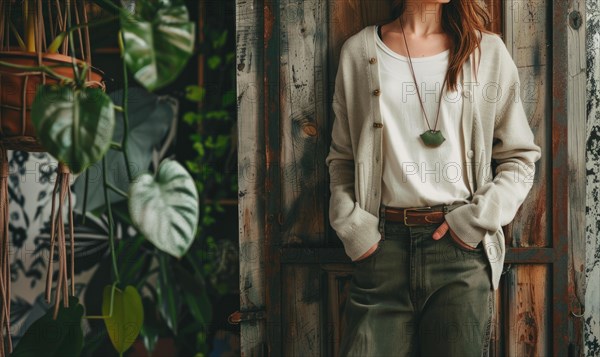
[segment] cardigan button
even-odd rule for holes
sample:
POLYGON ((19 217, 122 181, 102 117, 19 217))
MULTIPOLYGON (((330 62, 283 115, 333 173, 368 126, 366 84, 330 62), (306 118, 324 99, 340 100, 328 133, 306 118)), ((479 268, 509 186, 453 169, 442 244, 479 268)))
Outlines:
POLYGON ((381 92, 379 89, 377 89, 373 91, 373 94, 376 96, 380 96, 381 92))
POLYGON ((470 98, 471 94, 471 91, 469 90, 464 90, 463 93, 463 97, 466 98, 470 98))
POLYGON ((369 63, 371 64, 375 64, 377 61, 378 60, 374 57, 372 57, 371 59, 370 57, 369 63))
POLYGON ((473 150, 469 150, 467 153, 467 157, 469 158, 473 158, 474 154, 473 150))
POLYGON ((373 127, 376 128, 381 128, 383 127, 383 123, 379 123, 375 122, 377 123, 373 123, 373 127))

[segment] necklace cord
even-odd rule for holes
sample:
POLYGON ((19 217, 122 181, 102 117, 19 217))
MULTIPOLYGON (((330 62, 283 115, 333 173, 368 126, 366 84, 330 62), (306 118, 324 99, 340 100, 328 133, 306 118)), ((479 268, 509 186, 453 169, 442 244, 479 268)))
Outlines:
POLYGON ((432 130, 427 117, 423 103, 422 97, 421 97, 413 67, 410 53, 403 26, 402 21, 400 17, 398 17, 402 32, 409 61, 409 65, 414 82, 422 111, 425 120, 430 131, 435 131, 437 128, 437 124, 439 119, 439 115, 441 106, 441 102, 447 78, 445 74, 440 94, 439 100, 436 117, 436 121, 433 130, 432 130))

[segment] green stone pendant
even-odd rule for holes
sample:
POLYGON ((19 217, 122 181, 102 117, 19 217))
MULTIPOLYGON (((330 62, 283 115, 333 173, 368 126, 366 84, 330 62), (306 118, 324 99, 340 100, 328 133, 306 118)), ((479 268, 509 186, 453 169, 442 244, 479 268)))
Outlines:
POLYGON ((437 147, 441 145, 445 140, 440 130, 428 130, 421 134, 420 136, 424 144, 429 147, 437 147))

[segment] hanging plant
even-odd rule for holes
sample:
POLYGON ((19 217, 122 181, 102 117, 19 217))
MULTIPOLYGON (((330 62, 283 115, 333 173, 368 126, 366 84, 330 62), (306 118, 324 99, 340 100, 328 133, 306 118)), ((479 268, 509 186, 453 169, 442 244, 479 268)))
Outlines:
POLYGON ((109 285, 104 288, 103 294, 102 313, 106 317, 104 320, 110 339, 115 349, 121 354, 127 350, 133 343, 137 337, 141 329, 143 322, 143 307, 141 297, 135 287, 131 286, 127 286, 124 290, 114 289, 109 285))
POLYGON ((124 58, 130 70, 138 82, 151 91, 161 88, 173 81, 180 74, 193 52, 194 46, 195 24, 189 21, 188 9, 182 4, 175 4, 170 1, 153 1, 143 0, 136 3, 135 13, 121 15, 121 25, 123 34, 124 58))
MULTIPOLYGON (((183 256, 193 241, 198 221, 198 194, 189 173, 175 161, 166 160, 160 164, 155 177, 147 173, 137 177, 132 174, 127 146, 129 130, 127 68, 145 88, 152 90, 161 88, 174 80, 184 67, 193 52, 195 28, 183 3, 172 3, 168 0, 142 0, 135 3, 135 11, 131 12, 108 0, 97 0, 101 5, 115 11, 117 16, 101 19, 97 23, 120 20, 121 30, 119 39, 124 62, 123 108, 117 108, 105 93, 101 72, 92 66, 88 27, 95 25, 88 22, 86 1, 59 0, 47 3, 40 0, 0 1, 0 155, 5 158, 7 150, 47 151, 58 159, 57 178, 52 197, 50 246, 45 298, 55 306, 50 318, 57 323, 67 323, 60 318, 65 310, 71 311, 80 305, 74 306, 74 227, 70 186, 71 174, 84 172, 95 163, 101 161, 104 205, 108 219, 109 242, 114 280, 110 290, 111 298, 108 306, 103 306, 103 315, 85 317, 104 319, 108 329, 117 326, 132 313, 137 326, 142 324, 143 314, 137 286, 122 289, 116 256, 114 225, 109 191, 129 200, 129 210, 133 222, 143 235, 159 249, 177 257, 183 256), (130 186, 128 193, 108 183, 105 154, 110 147, 122 153, 130 186), (123 133, 121 142, 114 142, 115 110, 122 110, 123 133), (55 251, 58 257, 58 267, 53 266, 55 251), (54 271, 58 270, 57 281, 53 284, 54 271), (50 294, 54 286, 54 299, 50 294)), ((12 350, 10 335, 10 267, 6 253, 0 257, 1 327, 8 335, 8 351, 12 350)), ((8 195, 6 188, 8 167, 5 159, 0 162, 0 221, 3 228, 0 244, 6 245, 8 241, 8 195)), ((63 351, 65 340, 52 350, 37 346, 42 351, 78 355, 76 349, 63 351)), ((122 354, 131 344, 111 335, 115 348, 122 354)), ((31 327, 39 330, 40 325, 46 326, 49 317, 45 316, 31 327)), ((136 326, 132 338, 136 338, 140 330, 136 326)), ((0 356, 4 355, 4 343, 1 344, 0 356)), ((86 217, 84 192, 83 217, 86 217)))
POLYGON ((47 313, 32 324, 21 339, 17 347, 10 356, 14 357, 44 356, 53 357, 75 357, 79 356, 83 346, 83 333, 81 325, 84 309, 75 296, 69 296, 69 307, 60 307, 57 314, 50 309, 47 313))
POLYGON ((129 202, 129 212, 134 223, 141 233, 159 249, 178 258, 182 257, 187 251, 192 243, 195 236, 198 223, 198 194, 193 178, 178 162, 166 159, 162 162, 155 177, 149 174, 142 174, 130 185, 129 202))
POLYGON ((115 124, 115 113, 113 104, 109 97, 101 90, 93 88, 74 89, 69 87, 54 85, 45 85, 39 88, 32 109, 33 123, 39 135, 39 139, 48 152, 58 159, 61 163, 66 163, 73 172, 78 174, 103 157, 110 145, 115 124))

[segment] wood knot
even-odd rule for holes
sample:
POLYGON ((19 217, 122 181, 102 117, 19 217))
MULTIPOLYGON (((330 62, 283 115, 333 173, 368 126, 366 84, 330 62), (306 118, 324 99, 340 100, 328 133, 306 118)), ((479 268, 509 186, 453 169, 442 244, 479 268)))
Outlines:
POLYGON ((303 130, 305 134, 312 137, 317 135, 317 129, 314 123, 305 123, 303 126, 303 130))

